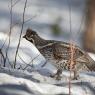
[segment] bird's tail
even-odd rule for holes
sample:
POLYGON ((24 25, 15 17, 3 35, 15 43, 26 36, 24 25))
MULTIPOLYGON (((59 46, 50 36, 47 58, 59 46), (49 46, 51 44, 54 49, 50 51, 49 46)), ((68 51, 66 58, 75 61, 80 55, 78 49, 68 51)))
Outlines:
POLYGON ((95 62, 88 54, 84 54, 84 55, 78 58, 77 61, 79 61, 81 63, 85 64, 85 66, 86 66, 88 71, 95 71, 95 62))
POLYGON ((85 56, 88 62, 87 61, 86 65, 89 69, 91 71, 95 71, 95 62, 88 54, 85 56))

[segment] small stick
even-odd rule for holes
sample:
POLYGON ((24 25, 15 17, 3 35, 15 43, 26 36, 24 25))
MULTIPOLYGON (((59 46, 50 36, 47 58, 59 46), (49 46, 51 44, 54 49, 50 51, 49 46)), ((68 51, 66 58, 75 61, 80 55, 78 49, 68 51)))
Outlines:
MULTIPOLYGON (((11 29, 12 25, 12 2, 13 4, 12 0, 11 0, 11 4, 10 15, 10 26, 9 39, 8 46, 6 50, 6 54, 5 63, 7 62, 6 61, 8 57, 8 52, 10 45, 11 40, 11 36, 12 28, 11 29)), ((4 63, 4 68, 6 65, 6 63, 5 65, 4 63)))
POLYGON ((25 19, 24 21, 26 8, 27 2, 27 0, 25 0, 25 2, 23 14, 23 20, 21 30, 19 40, 16 51, 15 57, 14 68, 16 68, 16 66, 17 56, 20 45, 21 36, 23 31, 24 23, 25 19))

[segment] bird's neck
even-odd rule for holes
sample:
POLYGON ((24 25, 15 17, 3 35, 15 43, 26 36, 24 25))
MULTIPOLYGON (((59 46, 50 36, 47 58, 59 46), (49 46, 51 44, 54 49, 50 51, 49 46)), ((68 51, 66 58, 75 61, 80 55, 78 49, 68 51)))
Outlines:
POLYGON ((34 41, 35 41, 35 45, 38 49, 39 48, 49 43, 47 42, 50 40, 46 40, 42 38, 39 36, 37 36, 34 41))

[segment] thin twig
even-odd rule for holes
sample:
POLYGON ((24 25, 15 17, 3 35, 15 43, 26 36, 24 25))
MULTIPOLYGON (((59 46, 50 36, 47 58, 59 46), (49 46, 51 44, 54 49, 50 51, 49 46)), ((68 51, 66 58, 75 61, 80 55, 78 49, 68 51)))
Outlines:
POLYGON ((22 0, 17 0, 13 3, 15 4, 12 4, 12 8, 13 7, 22 0))
POLYGON ((44 67, 47 63, 47 59, 45 62, 41 67, 44 67))
POLYGON ((2 60, 3 57, 3 62, 4 62, 3 66, 5 66, 5 58, 3 53, 1 49, 0 48, 0 53, 2 58, 0 59, 2 60))
MULTIPOLYGON (((3 44, 0 49, 1 57, 2 55, 4 63, 5 64, 7 58, 8 59, 8 63, 10 64, 11 68, 12 66, 9 60, 8 56, 7 55, 5 59, 5 57, 2 51, 3 48, 8 38, 7 36, 3 44)), ((2 65, 4 66, 6 65, 2 65)))
MULTIPOLYGON (((12 0, 11 0, 11 4, 10 15, 10 26, 9 39, 8 46, 6 50, 6 58, 5 62, 6 64, 6 61, 8 57, 8 52, 10 45, 11 40, 11 36, 12 28, 11 29, 12 25, 12 0)), ((4 68, 5 66, 5 65, 4 63, 4 68)))
POLYGON ((6 36, 6 38, 0 49, 2 50, 8 38, 6 36))
POLYGON ((30 21, 36 17, 38 16, 36 15, 35 15, 30 18, 26 20, 25 19, 25 23, 29 22, 30 21))
MULTIPOLYGON (((34 15, 34 16, 24 21, 24 25, 25 24, 35 18, 37 15, 34 15)), ((21 24, 21 26, 23 22, 20 22, 16 23, 11 27, 14 28, 14 26, 19 25, 21 24)))
POLYGON ((33 62, 37 57, 39 57, 40 54, 35 57, 28 63, 23 60, 23 58, 21 58, 21 57, 18 53, 18 55, 22 62, 23 62, 27 65, 26 66, 23 70, 25 70, 28 66, 33 67, 33 62), (32 62, 32 65, 29 64, 31 64, 32 62))
POLYGON ((25 2, 23 14, 23 21, 20 34, 19 40, 16 51, 15 57, 14 68, 16 68, 16 64, 17 56, 20 44, 21 36, 23 31, 24 23, 25 12, 26 10, 27 0, 25 0, 25 2))
POLYGON ((24 61, 22 57, 21 59, 21 57, 18 52, 18 57, 20 58, 23 63, 27 64, 28 63, 24 61))

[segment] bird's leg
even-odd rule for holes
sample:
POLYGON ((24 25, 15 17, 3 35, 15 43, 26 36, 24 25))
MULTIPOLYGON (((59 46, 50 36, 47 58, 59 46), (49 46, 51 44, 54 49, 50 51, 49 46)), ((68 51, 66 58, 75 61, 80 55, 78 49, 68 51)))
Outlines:
POLYGON ((73 80, 77 80, 79 76, 78 71, 74 70, 74 75, 73 80))
POLYGON ((73 71, 74 73, 73 80, 78 80, 79 78, 79 73, 81 69, 82 67, 83 69, 83 64, 79 63, 77 63, 76 66, 73 71))
POLYGON ((60 80, 61 79, 62 69, 58 69, 56 74, 50 76, 52 77, 56 79, 56 80, 60 80))

